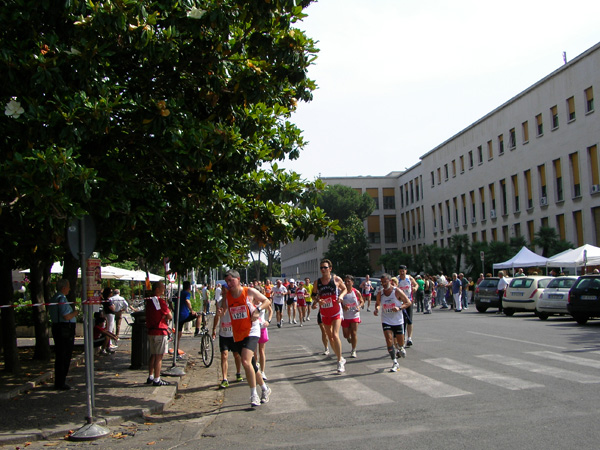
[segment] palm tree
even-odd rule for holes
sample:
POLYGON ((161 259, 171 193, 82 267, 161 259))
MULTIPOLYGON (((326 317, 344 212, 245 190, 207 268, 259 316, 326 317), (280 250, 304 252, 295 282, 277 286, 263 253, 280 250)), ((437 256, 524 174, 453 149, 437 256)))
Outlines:
POLYGON ((546 257, 550 256, 552 248, 555 248, 559 240, 557 232, 554 228, 550 227, 546 227, 542 226, 535 234, 532 243, 536 246, 542 248, 542 256, 546 257))
POLYGON ((467 253, 469 248, 469 239, 468 235, 464 234, 453 235, 450 239, 450 247, 452 250, 456 257, 456 261, 455 272, 460 272, 460 265, 463 253, 467 253))

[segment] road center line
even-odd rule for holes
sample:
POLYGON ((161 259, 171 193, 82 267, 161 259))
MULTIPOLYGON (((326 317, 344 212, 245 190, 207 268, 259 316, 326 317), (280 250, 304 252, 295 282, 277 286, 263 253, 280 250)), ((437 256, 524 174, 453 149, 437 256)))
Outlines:
POLYGON ((466 331, 468 333, 499 339, 507 340, 517 342, 524 344, 536 345, 556 349, 566 350, 568 348, 554 345, 545 344, 517 339, 507 337, 488 334, 471 331, 466 331))

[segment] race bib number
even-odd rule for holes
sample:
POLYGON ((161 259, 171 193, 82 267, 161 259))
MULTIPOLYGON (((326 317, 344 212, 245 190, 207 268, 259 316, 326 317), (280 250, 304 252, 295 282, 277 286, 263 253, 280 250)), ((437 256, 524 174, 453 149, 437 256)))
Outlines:
POLYGON ((248 312, 247 308, 244 304, 243 306, 239 306, 233 307, 230 308, 230 314, 232 318, 232 320, 236 320, 247 319, 248 317, 248 312))
POLYGON ((333 300, 330 298, 326 299, 325 298, 322 304, 322 308, 332 308, 333 306, 333 300))
POLYGON ((384 313, 390 313, 395 312, 394 309, 395 307, 396 309, 396 305, 395 305, 391 303, 389 304, 385 304, 383 305, 383 309, 384 313))
POLYGON ((232 323, 230 322, 222 322, 221 324, 221 328, 222 332, 227 333, 231 333, 233 329, 232 328, 232 323))

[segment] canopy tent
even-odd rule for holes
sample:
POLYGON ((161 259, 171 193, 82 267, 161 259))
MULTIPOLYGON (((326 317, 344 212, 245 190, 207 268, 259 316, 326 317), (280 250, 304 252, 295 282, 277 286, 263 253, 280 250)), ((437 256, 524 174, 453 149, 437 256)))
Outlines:
POLYGON ((546 266, 547 258, 544 257, 533 252, 524 246, 514 257, 506 261, 501 263, 493 264, 493 269, 511 269, 523 267, 537 267, 546 266))
MULTIPOLYGON (((118 279, 130 281, 145 281, 145 271, 133 271, 115 267, 113 266, 101 266, 101 279, 118 279)), ((56 274, 61 274, 63 271, 63 266, 58 261, 52 265, 51 273, 56 274)), ((163 279, 163 277, 159 277, 158 275, 150 274, 150 281, 159 281, 163 279)), ((23 273, 30 273, 30 269, 27 269, 19 272, 23 273)), ((78 278, 81 278, 81 272, 78 268, 78 278)))
MULTIPOLYGON (((127 271, 130 273, 120 279, 124 280, 141 281, 146 281, 146 272, 141 270, 137 271, 127 271)), ((149 278, 150 282, 162 281, 165 278, 151 273, 148 273, 149 278)))
POLYGON ((583 245, 583 246, 565 251, 553 256, 547 260, 546 265, 550 267, 581 267, 585 265, 592 265, 590 266, 600 265, 600 247, 596 247, 588 244, 583 245), (584 262, 584 254, 588 260, 584 262))

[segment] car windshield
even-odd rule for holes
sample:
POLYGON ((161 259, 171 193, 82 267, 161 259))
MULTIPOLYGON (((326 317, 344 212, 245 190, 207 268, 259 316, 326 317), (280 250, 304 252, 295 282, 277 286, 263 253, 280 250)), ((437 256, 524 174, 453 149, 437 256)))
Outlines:
POLYGON ((512 288, 530 288, 534 280, 530 278, 516 277, 518 278, 515 278, 511 281, 510 286, 512 288))
POLYGON ((551 280, 547 287, 548 288, 569 289, 574 285, 576 280, 575 279, 565 278, 556 278, 552 280, 551 280))
POLYGON ((487 279, 483 279, 479 286, 480 287, 497 287, 498 283, 499 280, 487 279))
POLYGON ((547 286, 552 280, 551 278, 547 279, 544 279, 538 280, 537 284, 538 288, 546 288, 547 286))
POLYGON ((577 280, 577 283, 575 287, 578 289, 590 289, 588 288, 596 289, 600 289, 600 278, 599 278, 593 277, 595 278, 581 278, 577 280))

